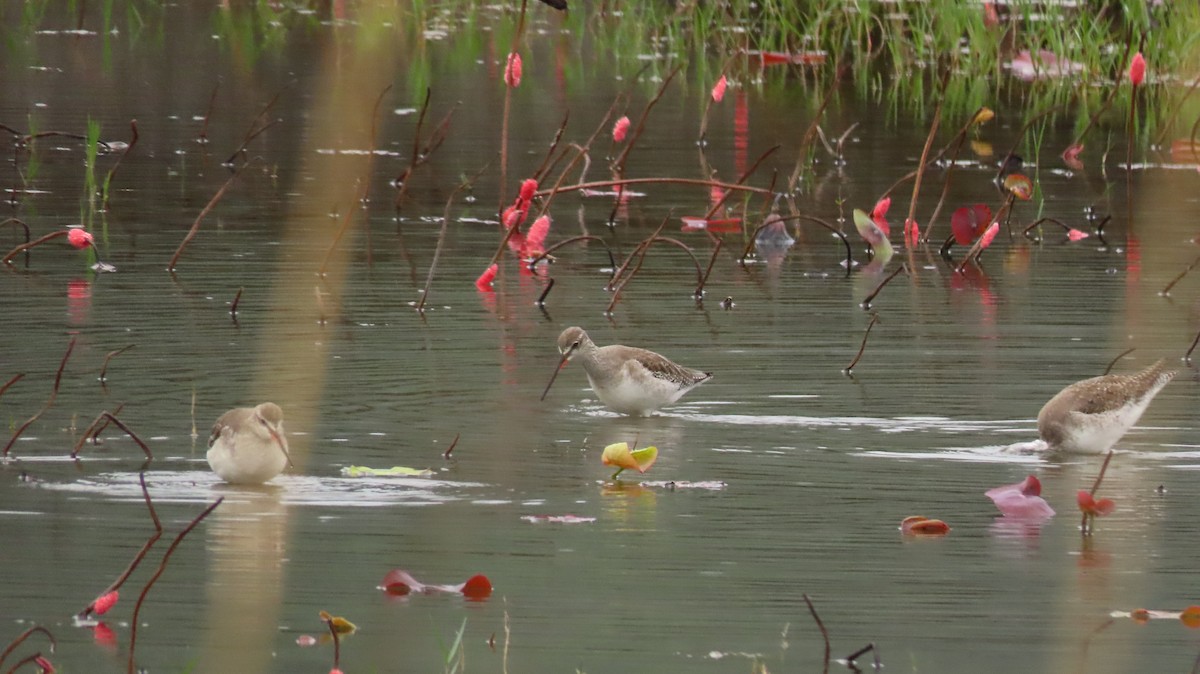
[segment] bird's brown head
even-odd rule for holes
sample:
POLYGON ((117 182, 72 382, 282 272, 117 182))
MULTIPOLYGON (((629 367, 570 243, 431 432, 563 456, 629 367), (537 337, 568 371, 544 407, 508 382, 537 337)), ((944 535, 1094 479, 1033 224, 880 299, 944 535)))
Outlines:
POLYGON ((259 432, 275 442, 286 458, 289 466, 293 465, 291 460, 287 441, 283 427, 283 411, 276 403, 266 402, 255 407, 253 421, 259 428, 259 432))
POLYGON ((569 360, 579 349, 591 344, 591 341, 586 332, 581 328, 576 326, 572 326, 564 330, 560 335, 557 341, 558 350, 563 355, 565 360, 569 360))

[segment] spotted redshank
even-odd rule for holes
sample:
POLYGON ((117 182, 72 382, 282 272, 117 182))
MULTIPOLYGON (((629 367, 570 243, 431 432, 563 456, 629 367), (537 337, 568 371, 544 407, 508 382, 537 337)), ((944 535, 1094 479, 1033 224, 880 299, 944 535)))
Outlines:
POLYGON ((237 408, 224 413, 214 424, 208 445, 207 459, 213 471, 226 482, 237 484, 260 484, 273 478, 292 464, 288 450, 288 444, 284 434, 282 409, 274 403, 266 402, 252 408, 237 408))
MULTIPOLYGON (((569 360, 579 357, 591 386, 602 403, 614 412, 634 416, 648 416, 660 408, 676 401, 686 393, 711 378, 712 374, 683 367, 657 353, 643 349, 621 345, 597 347, 581 327, 570 327, 563 331, 558 338, 558 348, 562 356, 555 374, 569 360)), ((543 400, 554 380, 553 376, 542 395, 543 400)))
POLYGON ((1149 404, 1164 386, 1174 378, 1176 371, 1167 369, 1165 358, 1139 372, 1131 375, 1112 374, 1091 378, 1069 385, 1044 405, 1038 415, 1038 428, 1041 439, 1053 450, 1092 454, 1103 453, 1113 446, 1140 417, 1149 404))

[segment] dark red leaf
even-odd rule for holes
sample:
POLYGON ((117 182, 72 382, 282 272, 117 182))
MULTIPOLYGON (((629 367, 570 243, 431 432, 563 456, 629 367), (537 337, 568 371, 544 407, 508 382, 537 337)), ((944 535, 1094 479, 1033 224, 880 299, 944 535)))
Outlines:
POLYGON ((961 207, 955 210, 951 218, 951 226, 957 245, 969 245, 982 234, 991 220, 992 216, 990 208, 982 203, 973 205, 961 207))

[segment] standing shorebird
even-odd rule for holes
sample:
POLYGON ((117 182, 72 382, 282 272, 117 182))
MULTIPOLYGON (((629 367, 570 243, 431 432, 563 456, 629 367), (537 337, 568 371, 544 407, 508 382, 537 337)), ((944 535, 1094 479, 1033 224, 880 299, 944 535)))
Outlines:
POLYGON ((213 427, 208 444, 207 460, 214 472, 225 481, 234 484, 260 484, 274 478, 288 466, 292 465, 283 428, 283 412, 279 406, 269 401, 252 408, 235 408, 221 415, 213 427))
POLYGON ((1070 452, 1096 454, 1105 452, 1115 444, 1140 417, 1149 404, 1164 386, 1174 378, 1176 371, 1167 369, 1165 358, 1137 373, 1129 375, 1112 374, 1091 378, 1069 385, 1044 405, 1038 414, 1038 429, 1041 439, 1048 444, 1049 449, 1070 452))
POLYGON ((560 334, 557 344, 562 357, 542 396, 543 401, 558 372, 566 362, 576 357, 580 359, 592 389, 603 404, 614 412, 635 416, 648 416, 660 408, 676 401, 686 393, 711 378, 712 374, 683 367, 657 353, 643 349, 621 345, 597 347, 581 327, 569 327, 560 334))

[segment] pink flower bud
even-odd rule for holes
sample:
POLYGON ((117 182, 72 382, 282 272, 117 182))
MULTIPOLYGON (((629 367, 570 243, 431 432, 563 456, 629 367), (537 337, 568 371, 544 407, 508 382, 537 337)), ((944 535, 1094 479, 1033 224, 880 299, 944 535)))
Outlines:
POLYGON ((498 265, 493 262, 477 279, 474 284, 478 290, 486 292, 494 290, 492 285, 498 270, 498 265))
POLYGON ((993 222, 982 235, 979 242, 980 250, 986 249, 994 241, 999 229, 999 222, 993 222))
POLYGON ((526 179, 522 184, 520 188, 519 195, 520 200, 526 204, 531 201, 538 188, 538 182, 534 179, 526 179))
POLYGON ((544 250, 544 244, 551 222, 549 215, 542 215, 534 221, 530 227, 522 250, 523 256, 531 258, 540 255, 544 250))
POLYGON ((93 243, 94 239, 92 234, 81 228, 73 228, 69 230, 68 237, 69 243, 76 248, 81 249, 90 247, 93 243))
POLYGON ((719 103, 722 101, 727 87, 727 79, 723 74, 720 79, 716 83, 713 88, 711 93, 713 101, 719 103))
POLYGON ((50 661, 43 656, 39 655, 34 659, 34 663, 41 669, 42 674, 53 674, 57 671, 50 661))
POLYGON ((97 615, 102 615, 109 611, 118 601, 119 597, 118 591, 113 590, 97 598, 93 603, 93 613, 97 615))
POLYGON ((1131 61, 1128 72, 1129 79, 1135 87, 1141 85, 1145 77, 1146 63, 1142 54, 1139 52, 1134 55, 1131 61))
POLYGON ((617 143, 623 142, 626 137, 628 131, 631 123, 627 116, 623 116, 615 122, 612 133, 613 141, 617 143))
POLYGON ((1071 241, 1076 241, 1084 239, 1089 237, 1089 233, 1073 228, 1068 231, 1068 239, 1071 241))
POLYGON ((519 87, 522 75, 522 62, 520 54, 516 52, 513 52, 508 55, 504 75, 504 79, 507 86, 514 88, 519 87))

